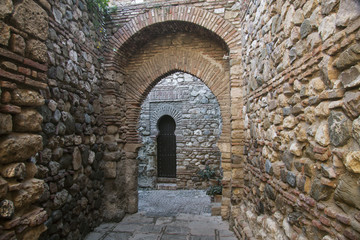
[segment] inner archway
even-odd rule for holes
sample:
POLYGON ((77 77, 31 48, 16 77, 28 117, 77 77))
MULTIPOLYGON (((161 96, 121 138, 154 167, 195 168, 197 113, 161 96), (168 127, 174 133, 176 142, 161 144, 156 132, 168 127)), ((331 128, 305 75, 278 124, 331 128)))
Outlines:
POLYGON ((176 178, 176 139, 175 132, 176 124, 173 118, 168 115, 164 115, 159 119, 158 124, 159 134, 157 138, 157 158, 158 178, 176 178))
POLYGON ((208 182, 201 178, 198 173, 206 168, 210 168, 215 173, 216 177, 221 177, 221 153, 217 145, 222 131, 222 118, 219 104, 216 97, 206 84, 196 77, 192 75, 182 72, 177 72, 165 77, 157 84, 152 89, 142 104, 139 120, 138 129, 142 144, 137 156, 139 162, 138 177, 138 185, 140 189, 163 189, 165 186, 174 189, 206 189, 208 186, 208 182), (176 178, 170 179, 159 174, 159 156, 156 149, 160 147, 158 144, 157 138, 161 135, 159 125, 160 120, 166 116, 171 117, 176 125, 175 133, 176 139, 176 178))

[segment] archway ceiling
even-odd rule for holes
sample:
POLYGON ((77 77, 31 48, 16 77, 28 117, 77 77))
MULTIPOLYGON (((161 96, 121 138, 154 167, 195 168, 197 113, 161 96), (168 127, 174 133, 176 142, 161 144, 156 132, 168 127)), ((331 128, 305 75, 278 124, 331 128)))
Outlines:
POLYGON ((189 33, 194 34, 202 38, 207 39, 214 41, 221 46, 227 54, 229 51, 227 44, 216 34, 201 26, 192 23, 181 21, 167 21, 165 22, 157 23, 149 26, 141 30, 126 41, 117 52, 116 63, 120 68, 123 71, 129 60, 133 56, 140 52, 143 46, 150 42, 154 39, 171 34, 178 33, 189 33))

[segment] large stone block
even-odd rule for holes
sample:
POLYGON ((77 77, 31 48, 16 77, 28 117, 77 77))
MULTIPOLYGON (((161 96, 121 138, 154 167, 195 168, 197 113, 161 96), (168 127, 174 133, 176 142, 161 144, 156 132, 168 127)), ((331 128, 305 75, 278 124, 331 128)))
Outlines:
POLYGON ((6 199, 0 202, 0 217, 2 218, 9 219, 13 216, 15 211, 14 204, 12 201, 6 199))
POLYGON ((45 102, 44 98, 37 92, 32 90, 24 89, 17 89, 12 92, 12 103, 17 105, 24 106, 42 106, 45 102))
POLYGON ((57 193, 56 194, 54 200, 54 206, 56 209, 59 208, 65 204, 68 198, 69 194, 67 190, 65 189, 63 189, 63 190, 57 193))
POLYGON ((344 97, 344 101, 343 108, 348 116, 352 118, 356 118, 359 116, 360 112, 360 92, 358 91, 354 91, 350 92, 346 92, 344 97))
POLYGON ((13 10, 13 5, 12 0, 2 0, 0 4, 0 19, 3 19, 10 14, 13 10))
POLYGON ((22 132, 36 132, 41 131, 41 125, 43 118, 36 110, 30 109, 25 109, 19 114, 15 115, 14 120, 14 127, 15 131, 22 132))
POLYGON ((24 163, 14 163, 5 166, 4 165, 0 172, 3 177, 8 178, 24 179, 26 175, 26 167, 24 163))
POLYGON ((7 46, 9 42, 10 36, 10 27, 6 24, 4 22, 0 22, 0 44, 3 45, 7 46))
POLYGON ((75 147, 73 153, 73 159, 72 161, 74 170, 79 170, 82 166, 82 161, 81 152, 79 148, 77 147, 75 147))
POLYGON ((14 204, 16 208, 20 208, 24 206, 26 206, 37 201, 41 196, 45 188, 44 186, 44 182, 43 180, 35 179, 30 179, 22 184, 22 189, 15 194, 14 199, 14 204))
POLYGON ((104 172, 105 178, 113 179, 116 178, 116 162, 109 162, 109 161, 105 163, 104 168, 104 172))
POLYGON ((360 117, 356 119, 353 122, 352 129, 352 133, 353 137, 358 143, 360 146, 360 117))
POLYGON ((12 122, 12 116, 9 114, 4 114, 0 113, 0 134, 4 134, 9 133, 11 132, 13 127, 12 122))
POLYGON ((316 179, 315 179, 312 184, 311 189, 310 196, 314 198, 316 201, 327 200, 330 198, 332 191, 332 189, 327 186, 322 184, 320 180, 316 179))
POLYGON ((47 46, 42 42, 38 40, 33 39, 26 41, 26 52, 28 57, 36 61, 43 63, 47 62, 47 46))
POLYGON ((0 199, 3 199, 6 195, 8 191, 8 182, 5 180, 0 176, 0 199))
POLYGON ((357 208, 360 209, 360 189, 358 183, 358 179, 359 178, 354 175, 348 174, 343 174, 341 178, 340 179, 338 186, 335 191, 334 199, 340 202, 344 202, 349 205, 357 208))
POLYGON ((346 116, 342 112, 338 112, 332 111, 328 120, 329 125, 330 141, 332 145, 336 146, 336 147, 345 145, 350 138, 350 135, 351 123, 346 116))
POLYGON ((358 0, 341 0, 339 9, 337 13, 336 22, 336 26, 341 26, 339 27, 347 26, 350 21, 355 19, 360 16, 360 4, 358 0))
POLYGON ((9 135, 5 137, 0 138, 0 163, 3 164, 24 161, 33 156, 42 149, 42 136, 33 134, 14 134, 9 135))
POLYGON ((345 160, 345 165, 348 170, 355 173, 360 173, 360 151, 352 151, 348 153, 345 160))
POLYGON ((25 0, 16 6, 11 21, 20 29, 41 39, 46 41, 48 34, 48 16, 45 10, 33 1, 31 0, 25 0))
POLYGON ((344 69, 348 67, 352 66, 359 62, 360 58, 360 44, 354 44, 340 54, 338 58, 336 59, 335 64, 336 68, 340 69, 344 69))
POLYGON ((25 55, 25 48, 26 46, 25 41, 23 37, 17 34, 12 34, 12 35, 10 39, 10 49, 16 53, 20 54, 21 55, 25 55))
POLYGON ((322 122, 324 123, 321 123, 316 132, 315 139, 315 141, 319 144, 324 147, 328 146, 330 143, 329 127, 327 123, 326 122, 322 122))
POLYGON ((345 89, 346 88, 350 88, 360 86, 360 67, 356 66, 354 66, 349 69, 343 72, 339 75, 339 78, 345 89))

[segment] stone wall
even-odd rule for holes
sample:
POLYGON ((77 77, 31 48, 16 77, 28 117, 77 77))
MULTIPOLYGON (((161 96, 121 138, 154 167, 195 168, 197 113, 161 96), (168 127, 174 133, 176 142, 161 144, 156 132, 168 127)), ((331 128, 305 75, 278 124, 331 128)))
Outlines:
POLYGON ((221 176, 220 169, 221 156, 216 144, 221 132, 221 119, 219 106, 215 97, 201 80, 188 74, 179 72, 167 77, 160 81, 151 91, 142 105, 142 110, 140 115, 139 130, 142 140, 143 146, 139 151, 139 187, 155 187, 157 176, 156 159, 156 137, 158 133, 157 123, 160 118, 165 115, 169 115, 174 118, 176 125, 177 157, 176 155, 177 167, 177 188, 184 189, 204 188, 208 184, 197 175, 198 171, 208 165, 217 172, 217 176, 221 176))
POLYGON ((95 8, 89 11, 87 1, 35 1, 31 0, 17 1, 5 0, 0 3, 1 56, 0 65, 1 86, 0 119, 0 162, 1 202, 0 231, 1 239, 79 239, 102 220, 100 209, 104 178, 100 162, 104 148, 102 143, 104 131, 102 124, 100 103, 101 58, 101 51, 104 32, 101 13, 95 8))
POLYGON ((243 238, 267 239, 271 238, 310 239, 360 239, 360 227, 359 149, 359 116, 360 112, 359 71, 359 30, 360 2, 350 0, 334 1, 263 1, 252 3, 241 25, 242 33, 242 62, 244 84, 244 118, 246 133, 246 150, 244 195, 232 208, 236 227, 243 238))
POLYGON ((101 15, 96 8, 85 1, 48 1, 51 5, 51 14, 49 20, 49 33, 46 45, 48 49, 48 91, 45 96, 45 105, 38 109, 43 117, 42 129, 43 143, 43 148, 37 161, 39 178, 45 179, 45 191, 40 200, 41 206, 45 208, 49 217, 46 223, 47 230, 39 239, 79 239, 102 221, 101 209, 104 178, 101 162, 104 150, 103 137, 105 130, 103 123, 100 91, 102 75, 102 61, 101 57, 105 30, 103 27, 101 15))
POLYGON ((46 228, 43 223, 47 220, 47 212, 36 203, 41 197, 45 187, 44 182, 39 176, 37 160, 39 156, 38 152, 43 149, 43 139, 41 133, 43 116, 37 111, 37 107, 41 106, 46 102, 43 96, 47 91, 47 49, 46 42, 48 35, 48 19, 49 4, 41 4, 28 0, 15 4, 10 0, 0 2, 0 92, 1 96, 0 105, 0 228, 0 239, 37 239, 46 228))
POLYGON ((102 26, 103 19, 97 10, 89 11, 85 1, 2 0, 0 4, 0 87, 1 91, 0 114, 0 236, 5 239, 35 239, 48 228, 40 239, 78 239, 103 219, 101 213, 108 219, 119 219, 127 212, 137 212, 137 184, 139 136, 136 131, 141 103, 160 79, 175 71, 187 72, 202 79, 215 95, 219 103, 223 126, 218 145, 222 155, 223 184, 222 217, 231 219, 239 236, 243 238, 261 238, 360 239, 359 194, 359 52, 360 5, 358 0, 309 0, 209 1, 205 0, 150 2, 119 7, 106 24, 109 35, 106 40, 107 50, 103 52, 105 30, 102 26))

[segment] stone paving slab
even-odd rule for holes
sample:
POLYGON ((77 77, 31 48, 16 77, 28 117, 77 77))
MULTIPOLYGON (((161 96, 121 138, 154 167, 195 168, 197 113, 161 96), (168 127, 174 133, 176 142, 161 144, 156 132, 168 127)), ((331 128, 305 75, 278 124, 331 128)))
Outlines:
POLYGON ((159 190, 152 192, 146 192, 146 197, 140 195, 139 198, 148 203, 139 203, 139 208, 140 212, 131 215, 127 215, 120 223, 104 223, 99 226, 92 232, 86 236, 85 240, 235 240, 237 239, 232 231, 229 230, 228 222, 224 221, 218 216, 210 216, 207 205, 211 203, 208 198, 203 192, 195 191, 190 192, 167 190, 169 191, 159 190), (177 198, 177 201, 161 207, 157 213, 153 206, 149 206, 149 202, 154 201, 150 198, 160 199, 169 196, 177 198), (200 204, 200 198, 203 198, 204 202, 200 209, 196 207, 200 204), (195 193, 196 199, 190 197, 195 193), (180 211, 174 213, 174 208, 180 211), (165 209, 169 210, 167 215, 165 209), (172 206, 176 204, 179 206, 172 206))

